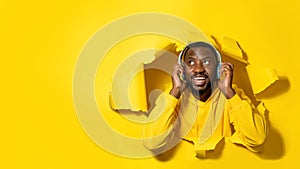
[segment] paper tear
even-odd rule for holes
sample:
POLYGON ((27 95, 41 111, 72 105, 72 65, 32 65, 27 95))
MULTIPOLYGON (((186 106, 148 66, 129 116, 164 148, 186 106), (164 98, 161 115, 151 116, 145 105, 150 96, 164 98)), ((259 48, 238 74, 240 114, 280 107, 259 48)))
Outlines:
POLYGON ((155 58, 157 58, 163 55, 168 52, 173 53, 173 54, 178 56, 181 50, 183 50, 182 47, 183 46, 174 42, 166 44, 164 44, 166 45, 160 48, 162 50, 158 50, 155 54, 155 58))
POLYGON ((254 94, 257 94, 263 91, 268 87, 278 80, 279 80, 277 73, 275 69, 267 68, 259 68, 252 66, 248 65, 246 68, 249 78, 254 94))
POLYGON ((221 45, 217 38, 215 36, 211 35, 210 34, 209 38, 213 46, 219 51, 223 50, 221 49, 221 45))
POLYGON ((112 87, 111 92, 109 97, 110 105, 113 109, 129 109, 133 111, 142 111, 146 112, 148 110, 147 101, 145 82, 144 69, 144 65, 151 62, 155 60, 154 56, 156 51, 155 49, 149 50, 151 49, 137 52, 130 57, 126 58, 126 60, 121 63, 118 68, 113 77, 112 82, 112 87))
MULTIPOLYGON (((159 61, 159 57, 168 53, 168 52, 178 56, 179 52, 182 51, 185 45, 174 42, 166 42, 158 47, 162 50, 157 51, 157 50, 148 51, 145 53, 141 53, 137 56, 133 56, 123 62, 119 67, 115 74, 112 84, 112 89, 109 98, 111 109, 128 109, 134 111, 141 111, 148 112, 148 107, 147 88, 153 89, 152 88, 160 86, 161 89, 165 88, 167 80, 156 77, 157 83, 151 88, 151 84, 147 84, 145 73, 144 66, 155 61, 159 61)), ((246 64, 246 68, 253 94, 257 94, 260 93, 279 79, 275 69, 268 68, 258 68, 250 65, 243 57, 243 51, 236 40, 226 36, 222 37, 221 42, 214 36, 211 35, 204 38, 206 42, 213 44, 221 53, 233 59, 246 64)), ((187 40, 188 42, 197 41, 204 37, 194 34, 193 32, 189 32, 187 40)), ((162 64, 166 64, 163 60, 162 64)))
POLYGON ((242 50, 238 44, 239 43, 235 40, 229 37, 225 36, 222 39, 221 46, 222 50, 222 54, 223 52, 224 54, 229 56, 239 61, 247 64, 247 61, 243 58, 243 54, 242 50))
POLYGON ((223 37, 221 42, 219 42, 217 38, 213 36, 211 36, 214 41, 216 46, 221 46, 222 53, 231 58, 246 64, 246 68, 247 72, 254 95, 255 94, 261 93, 263 91, 278 80, 279 80, 277 73, 275 69, 267 68, 263 68, 263 69, 251 66, 243 57, 243 51, 241 47, 239 45, 237 41, 229 37, 225 36, 223 37))
POLYGON ((261 102, 257 107, 258 112, 265 116, 265 113, 267 109, 266 108, 263 102, 261 102))

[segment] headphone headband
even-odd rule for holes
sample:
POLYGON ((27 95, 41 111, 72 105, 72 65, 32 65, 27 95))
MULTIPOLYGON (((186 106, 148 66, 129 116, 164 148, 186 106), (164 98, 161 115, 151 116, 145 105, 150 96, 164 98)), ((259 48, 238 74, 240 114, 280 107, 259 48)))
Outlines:
POLYGON ((212 45, 206 42, 200 41, 196 41, 198 42, 194 42, 189 44, 181 51, 179 55, 178 62, 180 64, 182 64, 182 62, 184 59, 185 55, 188 50, 189 49, 194 46, 201 46, 208 47, 213 50, 213 51, 216 55, 218 64, 219 63, 221 63, 221 56, 217 49, 212 45))

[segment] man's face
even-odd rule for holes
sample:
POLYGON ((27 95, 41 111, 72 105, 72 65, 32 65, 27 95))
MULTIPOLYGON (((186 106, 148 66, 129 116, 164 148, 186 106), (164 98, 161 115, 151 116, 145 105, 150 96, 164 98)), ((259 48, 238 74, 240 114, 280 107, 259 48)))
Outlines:
POLYGON ((216 57, 213 52, 210 48, 199 46, 201 47, 193 47, 189 49, 186 53, 184 61, 185 63, 184 69, 185 71, 186 80, 188 85, 192 90, 193 91, 202 94, 211 90, 211 83, 215 82, 216 76, 216 70, 217 64, 216 57))

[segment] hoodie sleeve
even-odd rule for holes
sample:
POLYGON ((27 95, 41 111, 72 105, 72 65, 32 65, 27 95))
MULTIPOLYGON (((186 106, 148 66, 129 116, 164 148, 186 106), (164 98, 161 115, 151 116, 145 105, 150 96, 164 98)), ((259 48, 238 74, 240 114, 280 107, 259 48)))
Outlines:
POLYGON ((267 134, 267 128, 264 109, 263 110, 255 107, 250 100, 241 89, 239 89, 235 86, 233 86, 236 93, 232 98, 228 99, 229 104, 230 108, 229 112, 230 122, 234 126, 235 132, 229 140, 235 143, 241 144, 247 147, 250 151, 257 152, 262 151, 263 144, 265 141, 267 134))
POLYGON ((149 116, 150 119, 155 119, 150 122, 151 123, 145 125, 143 131, 143 137, 145 138, 144 143, 145 147, 152 151, 154 151, 159 152, 164 151, 170 147, 170 143, 174 141, 175 135, 175 129, 179 124, 177 107, 178 101, 179 103, 178 99, 167 93, 162 93, 157 99, 154 107, 150 113, 149 116))

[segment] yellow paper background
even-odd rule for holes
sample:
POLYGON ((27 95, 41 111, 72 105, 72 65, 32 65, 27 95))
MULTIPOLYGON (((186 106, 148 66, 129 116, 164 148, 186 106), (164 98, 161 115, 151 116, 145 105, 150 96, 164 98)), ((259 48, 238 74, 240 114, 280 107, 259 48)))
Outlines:
MULTIPOLYGON (((1 130, 0 153, 0 168, 184 168, 285 168, 299 168, 300 132, 299 123, 300 117, 298 108, 299 86, 299 65, 298 42, 300 38, 300 3, 295 0, 280 1, 262 0, 240 1, 236 0, 220 1, 205 0, 167 1, 158 0, 148 1, 114 1, 87 1, 0 1, 0 8, 1 60, 0 64, 1 80, 1 111, 0 126, 1 130), (103 150, 91 141, 81 127, 76 115, 73 103, 72 90, 72 79, 77 59, 84 45, 95 32, 108 23, 121 17, 140 12, 161 12, 181 17, 192 23, 202 30, 206 31, 219 36, 226 35, 237 40, 247 53, 249 63, 254 66, 261 67, 270 67, 276 69, 282 81, 264 95, 260 95, 269 111, 269 116, 273 129, 272 136, 274 140, 267 148, 272 149, 267 157, 261 157, 234 145, 226 144, 221 157, 214 159, 199 160, 193 157, 193 152, 178 153, 172 160, 162 162, 152 158, 144 159, 132 159, 119 157, 103 150)), ((181 145, 183 150, 187 145, 181 145)))

